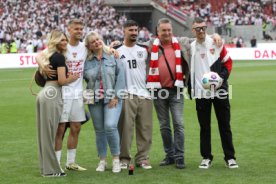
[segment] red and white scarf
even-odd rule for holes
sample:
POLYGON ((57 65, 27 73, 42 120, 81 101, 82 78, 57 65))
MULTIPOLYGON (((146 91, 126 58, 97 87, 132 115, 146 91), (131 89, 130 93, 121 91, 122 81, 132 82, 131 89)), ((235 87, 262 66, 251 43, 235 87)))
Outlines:
MULTIPOLYGON (((153 43, 152 49, 151 52, 151 58, 150 62, 149 71, 146 88, 150 89, 155 88, 162 88, 160 81, 160 78, 158 66, 158 54, 160 42, 161 41, 157 38, 156 38, 153 43)), ((172 42, 173 48, 175 52, 175 57, 176 73, 174 86, 182 88, 184 87, 182 70, 181 61, 181 57, 180 46, 176 37, 172 37, 172 42)))

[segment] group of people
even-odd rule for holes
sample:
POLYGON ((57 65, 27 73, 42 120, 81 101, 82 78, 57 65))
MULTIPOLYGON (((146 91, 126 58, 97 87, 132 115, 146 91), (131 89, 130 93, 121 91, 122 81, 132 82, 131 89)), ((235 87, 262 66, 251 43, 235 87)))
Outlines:
POLYGON ((37 97, 37 118, 40 171, 44 177, 66 176, 60 165, 61 151, 64 134, 69 124, 70 130, 67 142, 67 160, 65 168, 68 170, 83 171, 87 169, 78 165, 75 160, 79 134, 81 129, 81 122, 87 121, 84 109, 84 100, 87 104, 91 115, 96 136, 96 144, 99 160, 96 171, 101 172, 107 169, 107 147, 109 146, 112 157, 112 172, 117 173, 129 166, 131 162, 144 169, 152 169, 149 159, 149 155, 152 143, 152 104, 154 104, 159 122, 165 157, 158 165, 163 166, 175 164, 176 168, 181 169, 185 168, 184 146, 184 98, 183 89, 187 85, 190 96, 196 100, 196 107, 200 130, 200 151, 203 158, 198 168, 208 169, 211 165, 213 158, 211 147, 211 109, 213 104, 215 108, 226 164, 230 168, 237 168, 230 124, 230 109, 227 80, 232 68, 232 61, 217 34, 212 37, 206 35, 206 22, 202 19, 196 17, 192 29, 196 39, 192 39, 185 37, 173 37, 172 22, 168 18, 163 18, 158 21, 156 38, 142 44, 137 44, 138 32, 138 24, 132 20, 127 20, 123 27, 124 39, 122 43, 111 48, 104 45, 102 38, 97 32, 91 32, 86 35, 84 43, 80 42, 83 35, 83 22, 77 19, 71 20, 68 25, 69 41, 64 33, 57 31, 52 31, 48 42, 48 48, 37 56, 37 61, 42 72, 47 79, 45 87, 40 91, 37 97), (217 72, 221 78, 223 82, 219 90, 212 92, 203 88, 201 84, 202 75, 211 71, 217 72), (130 152, 133 138, 134 130, 136 134, 136 142, 137 152, 133 160, 130 152), (84 91, 82 84, 84 78, 87 85, 84 91), (171 127, 170 115, 172 119, 173 131, 171 127))

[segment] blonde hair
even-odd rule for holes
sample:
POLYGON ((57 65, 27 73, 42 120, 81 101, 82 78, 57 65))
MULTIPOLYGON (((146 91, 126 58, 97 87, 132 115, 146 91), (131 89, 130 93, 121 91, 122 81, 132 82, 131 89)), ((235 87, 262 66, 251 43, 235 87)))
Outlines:
POLYGON ((68 38, 63 32, 55 30, 53 31, 52 31, 48 37, 47 42, 47 48, 45 49, 36 56, 36 62, 38 63, 40 72, 42 73, 43 69, 48 65, 50 64, 49 58, 56 52, 58 52, 64 55, 65 55, 66 50, 61 51, 59 50, 58 50, 57 46, 61 41, 63 38, 63 36, 65 36, 68 42, 68 38))
POLYGON ((79 19, 71 19, 68 24, 68 27, 70 27, 74 24, 84 25, 83 21, 79 19))
POLYGON ((47 45, 48 50, 46 58, 49 62, 49 58, 56 52, 58 52, 64 55, 65 55, 66 51, 67 50, 64 50, 60 51, 57 47, 57 46, 62 40, 64 35, 68 42, 68 39, 66 35, 62 32, 57 30, 53 30, 50 34, 47 45))
POLYGON ((93 56, 93 51, 88 48, 89 42, 91 38, 91 37, 95 37, 100 39, 102 41, 103 47, 103 51, 106 53, 110 54, 110 48, 109 50, 108 46, 106 46, 102 39, 102 38, 97 32, 93 31, 92 31, 88 33, 85 38, 85 45, 87 48, 88 52, 87 59, 92 59, 94 55, 93 56))

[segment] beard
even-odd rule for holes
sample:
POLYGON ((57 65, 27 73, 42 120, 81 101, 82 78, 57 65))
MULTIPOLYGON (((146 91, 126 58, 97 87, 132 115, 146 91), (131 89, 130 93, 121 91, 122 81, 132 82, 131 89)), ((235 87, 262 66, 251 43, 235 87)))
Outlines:
POLYGON ((130 36, 129 40, 133 42, 136 42, 137 40, 137 35, 132 35, 134 36, 130 36))

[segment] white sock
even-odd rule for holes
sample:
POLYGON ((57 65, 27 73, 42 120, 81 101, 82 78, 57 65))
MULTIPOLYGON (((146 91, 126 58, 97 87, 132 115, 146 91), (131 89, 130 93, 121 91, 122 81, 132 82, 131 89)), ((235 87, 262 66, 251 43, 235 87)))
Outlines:
POLYGON ((66 165, 68 165, 72 163, 75 163, 76 151, 76 149, 68 149, 67 152, 67 161, 66 165))
POLYGON ((113 158, 113 161, 120 162, 119 158, 113 158))
POLYGON ((57 160, 60 166, 61 154, 61 150, 57 151, 55 151, 55 153, 57 160))

